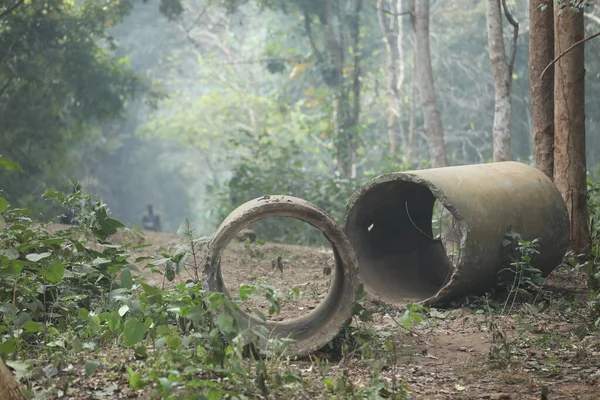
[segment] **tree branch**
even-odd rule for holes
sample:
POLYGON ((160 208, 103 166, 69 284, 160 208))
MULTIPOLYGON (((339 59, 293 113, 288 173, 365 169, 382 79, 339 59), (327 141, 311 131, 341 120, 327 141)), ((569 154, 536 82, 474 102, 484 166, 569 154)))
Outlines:
POLYGON ((502 7, 504 11, 506 17, 508 21, 513 27, 513 36, 512 51, 510 59, 508 66, 508 77, 507 77, 509 84, 512 82, 512 76, 515 62, 519 30, 519 24, 517 20, 513 16, 510 12, 506 4, 506 0, 502 0, 502 7))
POLYGON ((304 11, 304 25, 311 47, 317 58, 320 63, 324 62, 323 61, 323 57, 321 53, 318 49, 315 42, 313 37, 310 19, 310 17, 306 11, 304 11))
POLYGON ((381 11, 386 14, 393 16, 398 16, 411 15, 412 13, 411 11, 393 12, 390 11, 385 9, 382 9, 381 11))
POLYGON ((599 36, 600 36, 600 32, 598 32, 581 40, 575 43, 568 48, 558 56, 554 59, 545 67, 540 76, 540 80, 542 79, 547 70, 563 57, 571 51, 576 47, 582 44, 599 36))
POLYGON ((4 18, 6 16, 11 13, 24 3, 24 0, 18 0, 16 3, 6 9, 1 13, 0 14, 0 19, 4 18))

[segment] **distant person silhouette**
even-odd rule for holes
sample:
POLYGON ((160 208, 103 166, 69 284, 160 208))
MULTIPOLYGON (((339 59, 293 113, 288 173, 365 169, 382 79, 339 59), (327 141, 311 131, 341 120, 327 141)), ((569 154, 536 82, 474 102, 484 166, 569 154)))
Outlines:
POLYGON ((151 203, 147 207, 147 212, 143 214, 142 221, 142 225, 144 230, 159 232, 161 229, 160 218, 158 214, 153 214, 153 207, 151 203))

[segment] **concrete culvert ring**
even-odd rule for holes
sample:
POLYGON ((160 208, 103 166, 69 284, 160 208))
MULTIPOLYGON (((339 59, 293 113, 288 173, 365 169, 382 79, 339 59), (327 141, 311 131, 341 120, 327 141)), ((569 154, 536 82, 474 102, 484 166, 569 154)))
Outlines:
MULTIPOLYGON (((267 326, 273 337, 291 339, 286 355, 303 356, 321 348, 334 338, 351 319, 359 284, 357 262, 352 246, 341 228, 324 212, 312 204, 296 197, 278 195, 276 196, 267 196, 249 201, 236 209, 225 219, 218 229, 209 246, 207 262, 203 275, 204 286, 209 290, 229 294, 225 286, 221 269, 221 258, 228 244, 236 237, 237 233, 252 223, 270 217, 285 217, 294 218, 308 223, 321 231, 331 245, 334 254, 335 270, 329 291, 323 301, 310 313, 299 318, 278 322, 264 321, 241 310, 236 311, 234 317, 242 328, 259 325, 267 326)), ((265 352, 265 344, 261 344, 261 351, 265 352)))
POLYGON ((439 203, 441 210, 446 210, 452 215, 457 226, 463 225, 461 216, 456 212, 443 196, 437 197, 426 182, 405 180, 390 175, 362 188, 351 199, 344 226, 347 234, 353 244, 359 258, 360 278, 369 292, 385 301, 398 304, 423 301, 435 296, 443 286, 449 282, 454 270, 454 264, 447 256, 443 241, 435 235, 432 223, 434 212, 434 204, 439 203))
POLYGON ((353 246, 358 260, 360 278, 369 293, 391 303, 400 305, 410 301, 428 304, 444 302, 466 294, 480 294, 489 289, 498 278, 498 272, 507 264, 507 254, 502 244, 508 229, 518 233, 527 241, 537 239, 539 253, 531 257, 531 265, 547 275, 561 263, 569 241, 569 220, 565 203, 556 187, 541 171, 519 162, 496 163, 439 168, 386 174, 373 179, 355 192, 348 202, 344 225, 345 232, 353 246), (437 201, 452 219, 453 238, 437 237, 432 229, 432 214, 437 201), (453 243, 452 249, 444 248, 447 243, 453 243))

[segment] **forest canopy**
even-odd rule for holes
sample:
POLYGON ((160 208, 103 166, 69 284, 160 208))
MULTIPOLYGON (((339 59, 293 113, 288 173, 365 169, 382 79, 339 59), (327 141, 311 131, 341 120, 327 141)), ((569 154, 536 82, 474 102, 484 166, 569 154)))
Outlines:
MULTIPOLYGON (((68 189, 68 181, 79 182, 104 199, 117 217, 136 226, 147 204, 152 202, 162 215, 167 229, 175 229, 180 219, 192 213, 199 229, 209 233, 230 210, 248 199, 267 193, 289 193, 310 199, 340 220, 348 194, 367 179, 381 173, 436 165, 430 126, 421 102, 415 62, 418 27, 407 13, 412 1, 250 1, 126 1, 112 2, 55 0, 43 2, 15 1, 1 8, 0 120, 1 154, 21 164, 23 173, 0 172, 0 183, 11 203, 44 211, 40 196, 47 187, 68 189)), ((494 80, 488 52, 485 2, 430 2, 428 31, 435 98, 439 108, 445 158, 451 166, 492 161, 492 126, 494 111, 494 80)), ((507 54, 516 43, 511 82, 510 159, 533 163, 533 134, 528 69, 529 20, 527 2, 507 1, 507 6, 520 28, 515 40, 506 20, 503 33, 507 54)), ((598 114, 595 105, 600 95, 598 41, 586 43, 586 98, 587 166, 592 175, 598 162, 598 114)), ((586 29, 591 33, 600 28, 598 7, 582 4, 586 29)))

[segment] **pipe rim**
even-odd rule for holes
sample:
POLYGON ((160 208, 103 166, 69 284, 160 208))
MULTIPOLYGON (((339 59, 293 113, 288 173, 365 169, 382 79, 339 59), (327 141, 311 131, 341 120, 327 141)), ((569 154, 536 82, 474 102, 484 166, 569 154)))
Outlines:
MULTIPOLYGON (((350 216, 363 198, 368 195, 370 191, 379 186, 397 182, 406 182, 426 187, 431 193, 433 197, 443 205, 451 214, 460 227, 459 254, 457 259, 453 264, 453 269, 447 281, 437 289, 436 293, 414 303, 427 305, 436 303, 442 300, 446 297, 446 293, 451 292, 462 267, 464 256, 465 245, 469 237, 469 231, 468 226, 463 217, 449 199, 445 193, 432 182, 416 174, 408 172, 390 172, 378 176, 370 180, 354 192, 350 197, 347 203, 346 211, 342 225, 344 232, 348 233, 350 216)), ((394 301, 387 300, 382 298, 382 300, 395 304, 401 304, 394 301)), ((365 286, 367 292, 374 289, 365 286)), ((359 275, 360 273, 360 263, 359 265, 359 275)))
MULTIPOLYGON (((233 211, 223 222, 218 229, 209 246, 207 261, 203 274, 204 286, 210 291, 216 291, 229 295, 223 281, 221 266, 221 257, 228 245, 238 232, 254 222, 271 217, 288 217, 303 221, 319 229, 329 242, 333 250, 335 263, 335 272, 327 295, 316 308, 306 315, 286 321, 266 322, 240 309, 232 310, 233 316, 245 328, 258 325, 267 327, 274 337, 295 339, 288 346, 287 355, 304 356, 322 347, 332 340, 351 319, 359 287, 358 272, 358 263, 352 246, 341 227, 325 212, 309 202, 296 197, 283 195, 269 195, 246 202, 233 211)), ((265 343, 259 343, 261 353, 268 353, 265 343)))

